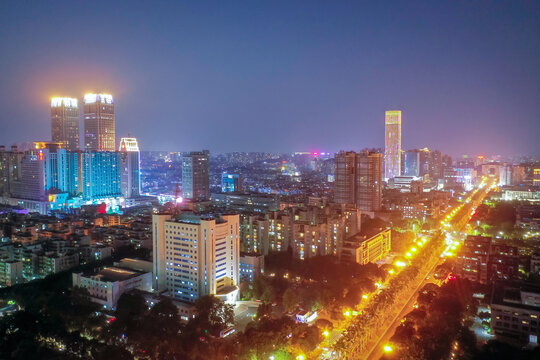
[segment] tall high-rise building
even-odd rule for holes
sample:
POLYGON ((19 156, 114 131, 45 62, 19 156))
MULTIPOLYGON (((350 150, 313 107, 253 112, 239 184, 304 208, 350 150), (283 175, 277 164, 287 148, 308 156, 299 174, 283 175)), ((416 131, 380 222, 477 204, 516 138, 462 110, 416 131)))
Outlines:
POLYGON ((201 216, 190 213, 183 213, 176 217, 169 214, 153 214, 153 289, 159 291, 167 290, 173 298, 186 302, 194 302, 198 297, 212 294, 229 303, 234 303, 238 297, 239 275, 240 243, 239 234, 239 215, 212 216, 208 215, 201 216))
POLYGON ((34 149, 25 152, 21 160, 20 168, 21 174, 20 180, 15 182, 12 187, 12 197, 19 199, 23 199, 41 201, 45 201, 47 193, 46 190, 46 175, 45 156, 42 150, 34 149))
POLYGON ((80 145, 79 134, 79 112, 78 101, 76 98, 58 97, 54 97, 51 101, 51 124, 52 142, 63 142, 66 149, 74 151, 79 149, 80 145))
POLYGON ((190 152, 189 154, 182 157, 182 196, 186 199, 192 199, 196 201, 204 201, 210 199, 209 176, 209 159, 210 155, 208 150, 204 150, 200 152, 190 152))
POLYGON ((357 154, 356 187, 356 203, 359 209, 363 211, 375 212, 381 210, 382 196, 382 154, 378 153, 364 151, 357 154))
POLYGON ((85 149, 91 151, 115 151, 115 125, 114 104, 112 95, 108 94, 86 94, 84 97, 84 135, 85 149))
POLYGON ((121 178, 122 193, 125 198, 131 198, 138 197, 141 193, 140 170, 140 153, 137 140, 136 138, 122 138, 120 142, 119 150, 121 154, 122 164, 122 173, 121 178))
POLYGON ((20 166, 24 153, 19 151, 16 146, 12 146, 11 150, 7 150, 5 146, 0 146, 0 196, 4 196, 9 197, 13 189, 14 183, 20 179, 21 175, 21 168, 20 166))
POLYGON ((347 152, 341 151, 335 154, 335 164, 334 195, 334 202, 342 204, 356 204, 356 189, 355 185, 356 169, 356 153, 351 151, 347 152))
POLYGON ((404 159, 404 169, 403 174, 406 176, 413 176, 417 177, 420 176, 420 152, 417 150, 410 150, 405 152, 404 159))
POLYGON ((382 155, 378 153, 365 151, 358 153, 341 151, 335 155, 336 169, 334 187, 334 201, 343 204, 356 204, 360 210, 372 212, 380 211, 382 199, 382 155))
POLYGON ((388 179, 401 175, 401 127, 402 113, 399 109, 395 111, 385 111, 385 178, 388 179))

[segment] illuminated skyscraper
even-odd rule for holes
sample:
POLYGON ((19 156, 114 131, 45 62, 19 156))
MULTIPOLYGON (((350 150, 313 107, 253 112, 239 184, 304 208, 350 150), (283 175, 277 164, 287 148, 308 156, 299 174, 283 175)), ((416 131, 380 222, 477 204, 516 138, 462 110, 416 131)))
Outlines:
POLYGON ((61 142, 65 144, 65 148, 72 151, 79 150, 80 143, 79 138, 79 108, 77 99, 73 98, 54 97, 51 101, 51 124, 52 142, 61 142))
POLYGON ((115 151, 115 121, 113 97, 108 94, 86 94, 84 97, 84 135, 85 149, 92 151, 115 151))
POLYGON ((122 138, 120 142, 119 150, 121 154, 122 168, 121 181, 122 193, 125 198, 139 197, 141 189, 140 174, 140 153, 137 140, 136 138, 122 138))
POLYGON ((401 175, 401 123, 402 113, 399 109, 395 111, 386 111, 385 114, 385 178, 390 179, 401 175))

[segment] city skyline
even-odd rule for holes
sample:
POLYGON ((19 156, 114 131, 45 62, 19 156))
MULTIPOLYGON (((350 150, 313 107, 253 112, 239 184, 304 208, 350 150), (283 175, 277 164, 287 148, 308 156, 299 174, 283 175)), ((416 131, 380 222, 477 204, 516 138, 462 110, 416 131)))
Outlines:
POLYGON ((510 8, 503 4, 431 4, 416 2, 408 4, 397 2, 392 10, 380 5, 279 4, 253 5, 241 11, 233 4, 206 12, 197 5, 162 4, 157 14, 139 22, 146 14, 143 6, 110 5, 111 15, 106 15, 82 4, 54 9, 36 2, 29 17, 23 14, 29 9, 21 4, 7 4, 1 18, 6 34, 0 41, 4 48, 14 49, 2 61, 2 78, 0 105, 5 111, 0 124, 9 130, 0 133, 0 143, 32 141, 47 130, 49 101, 51 96, 67 96, 79 98, 90 89, 110 93, 119 101, 115 108, 118 134, 130 133, 139 139, 143 149, 171 151, 208 148, 213 152, 248 151, 333 151, 384 146, 384 111, 394 108, 403 109, 407 120, 403 128, 403 149, 428 147, 452 154, 539 154, 535 136, 540 130, 536 117, 539 48, 527 40, 539 36, 535 21, 539 9, 537 3, 519 4, 510 8), (70 18, 74 30, 67 34, 57 25, 60 18, 70 18), (35 52, 45 46, 56 56, 36 56, 35 52), (120 22, 115 15, 121 12, 129 15, 120 22), (75 38, 85 35, 84 45, 75 38), (14 46, 14 39, 25 47, 14 46))

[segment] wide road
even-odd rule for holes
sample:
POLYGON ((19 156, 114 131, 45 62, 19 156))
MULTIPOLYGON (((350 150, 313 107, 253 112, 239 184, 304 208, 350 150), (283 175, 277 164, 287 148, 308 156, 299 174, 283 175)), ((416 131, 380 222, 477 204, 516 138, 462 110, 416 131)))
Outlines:
MULTIPOLYGON (((435 261, 418 286, 403 307, 397 316, 393 320, 392 322, 371 348, 362 358, 368 360, 377 360, 381 358, 383 354, 385 344, 387 344, 397 328, 401 323, 401 319, 413 310, 413 306, 416 301, 419 291, 428 283, 433 282, 434 271, 438 264, 442 263, 442 258, 435 261)), ((470 209, 467 207, 456 213, 456 217, 451 220, 451 226, 452 230, 461 231, 466 225, 470 216, 470 209)), ((481 189, 475 194, 473 196, 471 200, 472 207, 478 206, 489 192, 490 183, 488 185, 481 189)), ((444 232, 439 236, 445 236, 444 232)))

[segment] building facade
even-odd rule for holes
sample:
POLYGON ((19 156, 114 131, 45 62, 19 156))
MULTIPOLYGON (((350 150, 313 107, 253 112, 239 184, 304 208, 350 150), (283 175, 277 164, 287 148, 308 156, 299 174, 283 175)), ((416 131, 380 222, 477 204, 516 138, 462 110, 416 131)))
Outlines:
POLYGON ((222 175, 221 184, 222 192, 238 192, 242 190, 241 177, 239 174, 235 174, 223 173, 222 175))
POLYGON ((82 154, 82 175, 83 181, 82 192, 84 200, 95 200, 122 196, 121 185, 121 154, 118 152, 89 152, 87 151, 82 154))
POLYGON ((385 111, 385 179, 390 179, 401 174, 401 135, 402 113, 399 109, 394 111, 385 111))
POLYGON ((81 287, 87 289, 89 294, 90 300, 94 302, 102 305, 107 309, 116 309, 117 302, 123 293, 135 289, 150 292, 152 289, 152 273, 114 266, 104 268, 96 272, 82 273, 73 273, 72 278, 73 286, 81 287))
POLYGON ((54 97, 51 101, 51 124, 52 142, 60 142, 64 144, 66 149, 73 151, 79 150, 80 146, 79 131, 79 112, 78 101, 76 98, 54 97))
POLYGON ((191 303, 201 296, 212 294, 229 303, 233 303, 237 300, 240 277, 239 266, 240 254, 239 215, 207 216, 202 216, 189 213, 183 213, 176 217, 169 214, 159 214, 153 215, 153 260, 154 272, 153 276, 154 290, 167 291, 171 297, 177 300, 191 303))
POLYGON ((94 151, 116 151, 115 140, 115 118, 113 97, 109 94, 86 94, 84 97, 84 136, 85 150, 94 151))
POLYGON ((335 155, 336 168, 334 186, 334 201, 339 204, 356 204, 361 211, 372 212, 380 211, 382 199, 382 155, 378 153, 363 151, 358 153, 341 151, 335 155))
POLYGON ((492 331, 498 340, 519 346, 530 344, 537 345, 540 334, 540 287, 535 284, 520 282, 516 282, 496 281, 493 287, 490 308, 491 306, 491 325, 492 331))
POLYGON ((210 199, 209 176, 209 160, 210 155, 208 150, 204 150, 201 152, 192 152, 182 157, 182 196, 186 199, 191 199, 195 201, 205 201, 210 199))
POLYGON ((384 229, 371 236, 367 236, 360 234, 358 234, 345 240, 339 252, 339 260, 345 262, 354 262, 363 265, 381 260, 389 254, 391 247, 391 229, 384 229))
POLYGON ((122 138, 120 142, 119 150, 121 154, 122 173, 121 174, 121 183, 122 193, 125 198, 131 198, 140 196, 141 191, 140 168, 140 153, 138 143, 136 138, 122 138))

